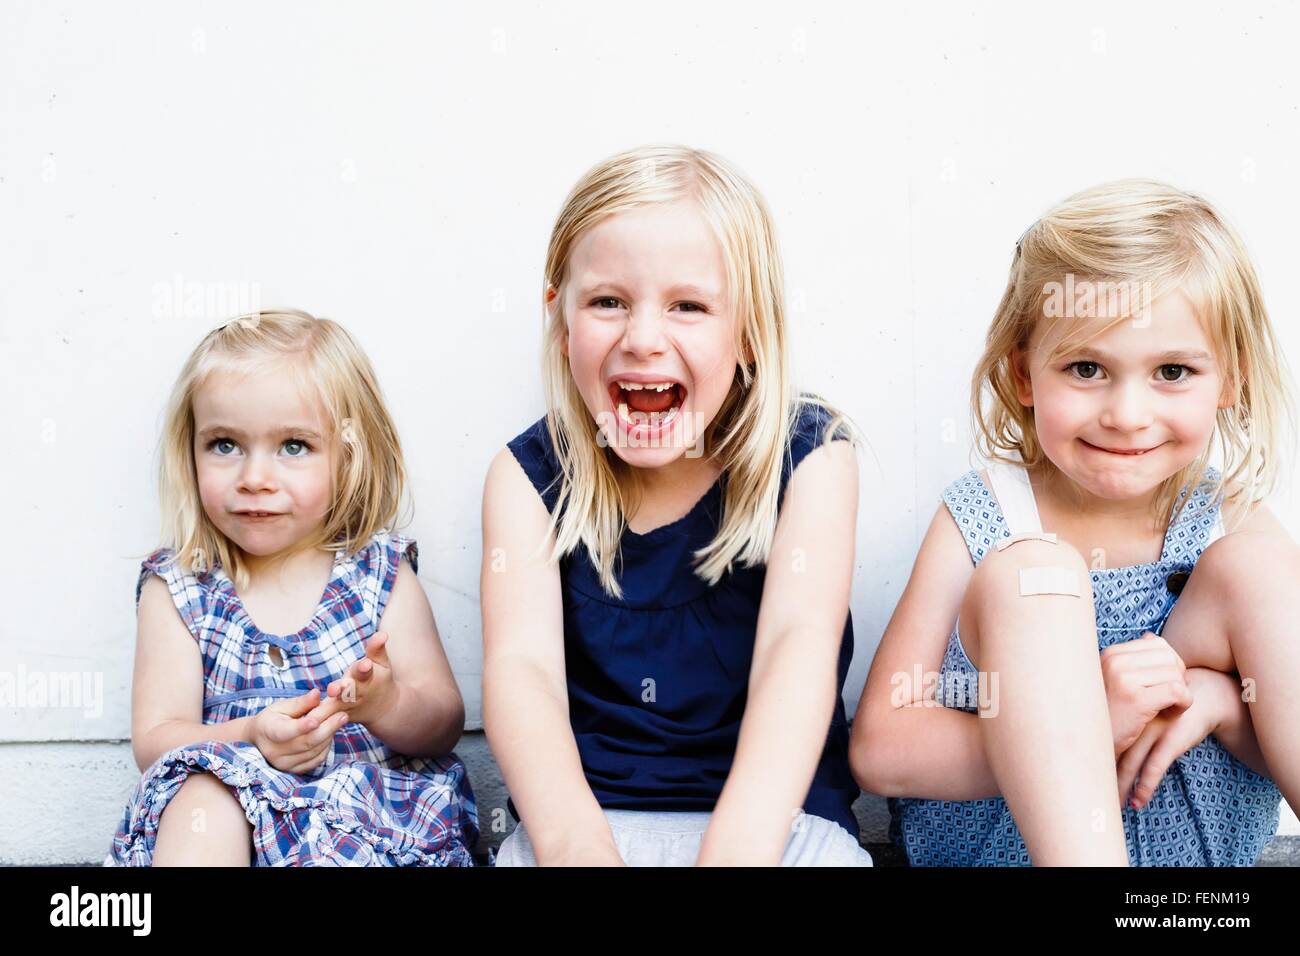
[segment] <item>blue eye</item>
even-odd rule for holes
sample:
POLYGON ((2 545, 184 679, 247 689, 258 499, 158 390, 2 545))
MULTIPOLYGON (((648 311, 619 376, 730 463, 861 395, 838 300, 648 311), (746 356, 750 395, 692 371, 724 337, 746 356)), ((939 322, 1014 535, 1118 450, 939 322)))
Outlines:
POLYGON ((219 437, 208 442, 207 449, 211 451, 215 451, 219 456, 228 456, 229 452, 225 450, 225 446, 237 447, 234 441, 227 438, 219 437))
POLYGON ((297 454, 290 452, 289 457, 304 457, 311 448, 305 441, 295 439, 291 439, 284 442, 284 446, 287 451, 292 446, 301 448, 301 453, 297 454))

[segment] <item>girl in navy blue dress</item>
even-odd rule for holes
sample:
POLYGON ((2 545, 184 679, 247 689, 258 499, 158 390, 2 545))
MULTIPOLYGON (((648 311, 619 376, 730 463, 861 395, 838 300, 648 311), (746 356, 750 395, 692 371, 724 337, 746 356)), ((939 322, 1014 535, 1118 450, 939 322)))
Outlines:
POLYGON ((471 865, 478 818, 465 767, 451 750, 463 728, 463 704, 416 573, 417 542, 390 529, 404 495, 405 473, 400 445, 368 359, 342 326, 295 310, 246 315, 208 334, 187 361, 172 394, 162 446, 161 493, 166 545, 144 559, 136 587, 139 622, 132 707, 132 749, 143 775, 128 800, 106 861, 109 865, 471 865))
POLYGON ((857 476, 853 425, 823 402, 789 387, 781 265, 764 200, 734 167, 712 154, 665 145, 615 155, 588 172, 570 193, 552 233, 546 265, 544 367, 547 412, 498 453, 486 479, 483 513, 484 720, 486 732, 510 792, 509 810, 520 822, 494 855, 496 864, 690 865, 695 864, 870 865, 851 806, 859 793, 848 766, 848 729, 841 693, 854 646, 848 609, 854 552, 857 476))
POLYGON ((973 383, 974 415, 987 469, 970 471, 948 485, 872 667, 854 729, 854 765, 864 789, 890 797, 893 834, 914 865, 1251 865, 1277 829, 1281 796, 1300 808, 1300 645, 1295 639, 1292 591, 1300 577, 1300 551, 1262 501, 1276 477, 1289 405, 1283 368, 1253 268, 1241 240, 1205 200, 1159 183, 1126 180, 1084 190, 1045 215, 1023 235, 973 383))

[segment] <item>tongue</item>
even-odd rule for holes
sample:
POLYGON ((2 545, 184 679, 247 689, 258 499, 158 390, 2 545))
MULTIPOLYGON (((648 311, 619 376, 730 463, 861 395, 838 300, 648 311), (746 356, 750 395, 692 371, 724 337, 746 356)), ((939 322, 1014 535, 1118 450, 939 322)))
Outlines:
POLYGON ((656 412, 665 412, 670 409, 676 400, 676 386, 660 391, 644 389, 626 391, 627 403, 630 409, 647 413, 656 412))

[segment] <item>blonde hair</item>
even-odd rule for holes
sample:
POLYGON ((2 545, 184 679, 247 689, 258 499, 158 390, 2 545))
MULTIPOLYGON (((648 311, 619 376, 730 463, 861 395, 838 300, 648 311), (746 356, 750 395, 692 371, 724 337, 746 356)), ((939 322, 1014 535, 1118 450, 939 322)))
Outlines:
POLYGON ((406 476, 400 442, 369 361, 355 340, 340 324, 293 309, 275 309, 244 315, 208 333, 188 358, 172 390, 160 444, 160 497, 164 542, 187 573, 202 573, 215 561, 225 568, 239 588, 249 584, 249 572, 238 548, 210 522, 199 497, 195 459, 194 396, 214 372, 242 374, 270 369, 282 370, 310 401, 324 406, 327 447, 340 438, 332 475, 332 503, 319 536, 308 545, 350 555, 364 546, 377 531, 393 526, 406 491, 406 476))
MULTIPOLYGON (((606 218, 636 208, 688 199, 696 204, 718 240, 727 266, 729 307, 735 316, 735 354, 748 360, 738 363, 729 392, 703 437, 705 453, 719 464, 726 476, 723 516, 712 543, 694 553, 695 574, 712 586, 739 560, 747 567, 766 562, 774 537, 783 462, 799 412, 788 370, 782 264, 770 213, 760 193, 734 166, 712 153, 675 145, 649 145, 617 154, 591 168, 570 191, 553 228, 546 257, 543 302, 552 289, 556 295, 553 314, 544 307, 543 379, 547 406, 546 427, 560 466, 560 488, 549 526, 556 538, 553 561, 585 544, 607 594, 622 597, 613 566, 629 513, 639 506, 643 485, 612 449, 599 447, 597 423, 583 401, 563 351, 567 327, 563 294, 570 255, 578 238, 606 218), (616 477, 620 474, 629 485, 627 501, 616 477)), ((801 401, 824 408, 832 415, 821 442, 844 426, 856 447, 858 432, 849 419, 817 396, 805 395, 801 401)))
POLYGON ((1092 282, 1118 282, 1144 291, 1124 313, 1107 322, 1087 324, 1095 331, 1064 336, 1052 352, 1052 360, 1124 321, 1162 295, 1177 290, 1185 294, 1214 344, 1227 395, 1236 395, 1236 405, 1218 409, 1214 437, 1198 459, 1165 480, 1155 494, 1156 515, 1170 524, 1178 513, 1181 489, 1198 487, 1206 478, 1216 438, 1224 466, 1210 496, 1213 501, 1251 504, 1265 497, 1276 485, 1282 439, 1294 444, 1294 411, 1288 386, 1289 374, 1274 337, 1256 274, 1241 238, 1205 199, 1159 182, 1133 179, 1102 184, 1067 197, 1030 227, 1017 245, 1005 291, 988 333, 986 347, 973 375, 971 400, 977 446, 984 457, 1032 467, 1052 467, 1036 437, 1033 408, 1018 403, 1012 351, 1026 348, 1053 286, 1068 275, 1092 282))

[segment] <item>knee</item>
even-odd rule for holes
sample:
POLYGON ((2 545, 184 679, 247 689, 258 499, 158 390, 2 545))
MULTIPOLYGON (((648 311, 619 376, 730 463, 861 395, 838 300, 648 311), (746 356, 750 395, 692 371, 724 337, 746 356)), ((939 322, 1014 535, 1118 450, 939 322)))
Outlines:
MULTIPOLYGON (((1021 620, 1028 614, 1047 613, 1059 615, 1064 607, 1077 613, 1081 622, 1093 620, 1092 592, 1087 563, 1075 547, 1066 542, 1027 539, 1017 541, 999 550, 990 550, 976 567, 963 599, 959 619, 960 634, 968 657, 976 663, 982 645, 990 636, 1003 636, 1010 639, 1025 632, 1023 628, 994 626, 1008 621, 1021 620), (1055 602, 1043 599, 1057 597, 1055 602)), ((1077 631, 1095 642, 1095 631, 1080 626, 1077 631)))
POLYGON ((221 813, 238 811, 242 817, 242 808, 233 792, 213 774, 206 772, 191 773, 184 781, 176 794, 164 810, 164 814, 178 806, 191 811, 198 809, 221 813))
POLYGON ((1022 598, 1034 597, 1036 593, 1062 593, 1077 589, 1077 597, 1091 601, 1091 589, 1087 563, 1078 550, 1068 543, 1059 539, 1054 542, 1036 539, 1025 539, 988 552, 973 572, 965 600, 976 614, 989 610, 1004 612, 1016 606, 1022 598))
POLYGON ((1200 588, 1211 589, 1216 599, 1226 606, 1250 609, 1281 595, 1288 595, 1300 579, 1300 549, 1283 531, 1254 531, 1228 534, 1213 542, 1198 558, 1192 573, 1200 588))

